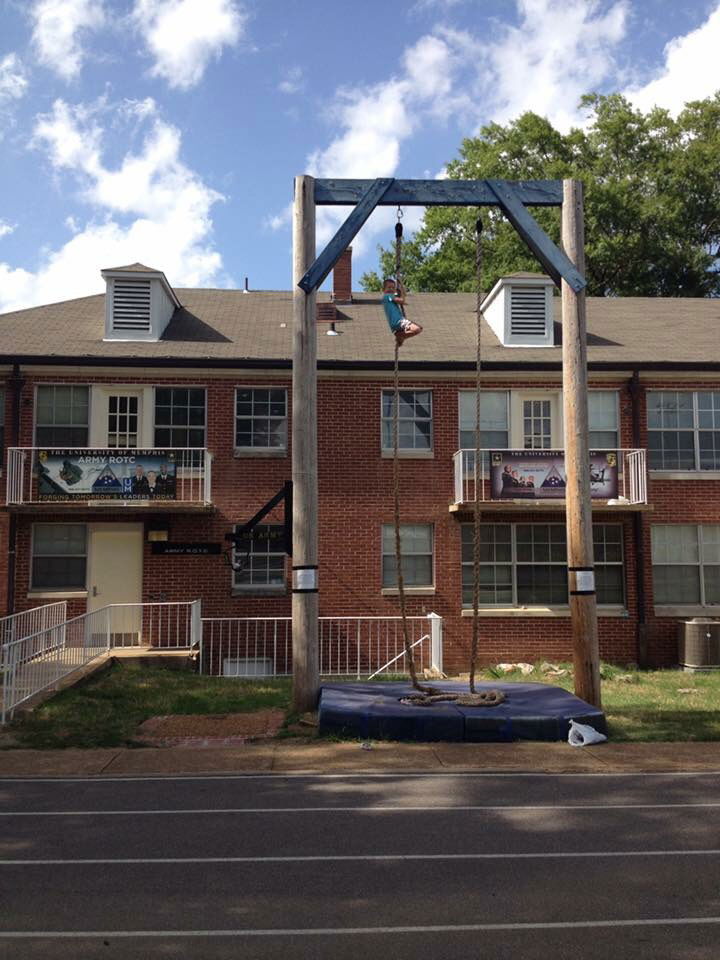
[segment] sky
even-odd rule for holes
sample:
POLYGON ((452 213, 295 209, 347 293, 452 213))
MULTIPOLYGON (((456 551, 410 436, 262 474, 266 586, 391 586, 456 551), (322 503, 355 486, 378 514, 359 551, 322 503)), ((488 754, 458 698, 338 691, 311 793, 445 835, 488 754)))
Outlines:
MULTIPOLYGON (((101 269, 139 261, 163 271, 175 287, 237 287, 248 277, 251 290, 291 288, 291 205, 294 176, 439 178, 462 142, 490 121, 505 123, 528 109, 546 116, 562 131, 586 121, 578 105, 583 93, 620 91, 644 111, 657 104, 677 113, 686 101, 711 96, 719 85, 716 51, 720 50, 720 0, 332 0, 0 0, 0 312, 102 292, 101 269)), ((354 279, 377 265, 377 245, 390 243, 395 212, 386 208, 375 212, 354 242, 354 279)), ((328 240, 350 208, 318 210, 318 250, 328 240)), ((409 233, 422 211, 408 209, 404 221, 409 233)))

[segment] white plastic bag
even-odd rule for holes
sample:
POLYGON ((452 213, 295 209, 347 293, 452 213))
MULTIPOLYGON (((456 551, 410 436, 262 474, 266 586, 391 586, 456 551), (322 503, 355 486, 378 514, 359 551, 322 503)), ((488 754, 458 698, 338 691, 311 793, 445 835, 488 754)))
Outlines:
POLYGON ((590 726, 571 720, 568 737, 568 743, 573 746, 583 746, 606 741, 607 737, 590 726))

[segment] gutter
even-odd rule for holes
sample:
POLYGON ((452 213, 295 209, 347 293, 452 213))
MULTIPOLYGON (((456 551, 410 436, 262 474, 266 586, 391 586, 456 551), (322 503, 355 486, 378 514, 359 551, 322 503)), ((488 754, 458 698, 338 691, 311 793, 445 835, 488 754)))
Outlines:
MULTIPOLYGON (((219 358, 211 357, 183 358, 143 356, 118 356, 14 355, 10 357, 0 355, 0 364, 21 364, 25 366, 104 366, 143 368, 157 367, 220 369, 235 369, 239 366, 251 369, 269 369, 292 370, 292 360, 288 358, 219 358)), ((720 361, 651 361, 640 363, 613 361, 592 361, 587 364, 590 371, 647 371, 664 372, 671 371, 720 372, 720 361)), ((430 361, 401 361, 401 369, 411 371, 466 371, 471 374, 477 370, 475 360, 461 361, 434 360, 430 361)), ((514 361, 484 361, 482 365, 485 371, 536 371, 561 372, 562 361, 532 361, 521 363, 514 361)), ((393 371, 392 360, 321 360, 317 364, 319 370, 362 370, 393 371)))

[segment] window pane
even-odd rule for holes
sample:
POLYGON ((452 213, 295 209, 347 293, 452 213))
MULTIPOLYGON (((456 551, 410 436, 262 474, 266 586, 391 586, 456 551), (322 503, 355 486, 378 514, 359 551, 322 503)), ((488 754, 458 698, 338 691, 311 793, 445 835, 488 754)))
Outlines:
POLYGON ((236 392, 236 444, 237 448, 285 449, 287 440, 287 391, 283 388, 238 388, 236 392))
POLYGON ((588 404, 589 426, 590 431, 617 431, 617 391, 591 390, 588 394, 588 404))
MULTIPOLYGON (((432 550, 433 534, 432 525, 424 524, 401 525, 400 531, 403 577, 407 586, 432 586, 432 550)), ((397 587, 397 568, 395 550, 395 531, 393 525, 385 524, 382 529, 382 581, 384 587, 397 587)))
POLYGON ((624 601, 624 582, 623 569, 622 565, 612 566, 597 565, 595 569, 597 600, 597 604, 614 605, 622 605, 624 601))
POLYGON ((86 554, 86 526, 82 524, 35 524, 33 531, 33 551, 35 556, 46 555, 59 555, 66 556, 86 554))
POLYGON ((659 604, 700 604, 700 571, 698 567, 669 565, 653 566, 654 596, 654 603, 659 604))
POLYGON ((705 604, 720 604, 720 565, 709 565, 704 567, 704 574, 705 604))
POLYGON ((86 557, 35 557, 33 561, 32 578, 32 586, 36 589, 86 589, 86 557))
POLYGON ((652 564, 688 563, 699 563, 699 555, 697 533, 697 527, 692 525, 671 524, 673 525, 653 525, 651 530, 652 544, 652 564))
MULTIPOLYGON (((430 391, 422 391, 402 390, 400 394, 398 433, 398 448, 405 450, 432 450, 432 395, 430 391)), ((394 450, 394 438, 395 426, 393 414, 394 408, 394 391, 382 391, 382 438, 383 450, 394 450)))
POLYGON ((519 604, 564 604, 568 603, 567 582, 567 575, 565 566, 517 565, 517 592, 519 604))
POLYGON ((720 525, 703 525, 701 529, 702 539, 702 557, 704 563, 720 563, 720 525))

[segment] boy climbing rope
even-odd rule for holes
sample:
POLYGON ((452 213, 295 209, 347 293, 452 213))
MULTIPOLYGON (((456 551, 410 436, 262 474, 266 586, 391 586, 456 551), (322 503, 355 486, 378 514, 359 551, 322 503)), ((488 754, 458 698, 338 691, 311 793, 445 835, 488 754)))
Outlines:
POLYGON ((422 332, 423 328, 418 324, 407 319, 404 314, 405 292, 401 283, 396 284, 395 280, 391 278, 384 279, 382 302, 389 325, 396 338, 399 347, 407 338, 415 336, 422 332))

